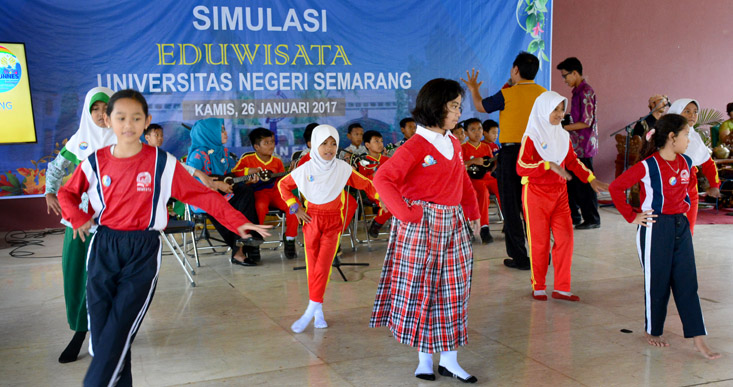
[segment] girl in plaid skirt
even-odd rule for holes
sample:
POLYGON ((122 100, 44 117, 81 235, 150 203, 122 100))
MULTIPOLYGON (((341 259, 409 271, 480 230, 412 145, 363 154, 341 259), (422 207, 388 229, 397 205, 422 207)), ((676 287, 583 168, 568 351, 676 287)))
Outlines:
POLYGON ((419 91, 413 116, 418 123, 417 134, 408 140, 375 174, 374 184, 388 210, 394 214, 387 252, 370 322, 371 327, 388 326, 396 339, 402 343, 418 348, 419 364, 414 375, 420 379, 435 380, 431 353, 440 352, 439 374, 473 384, 478 380, 461 368, 457 361, 457 347, 467 343, 467 309, 471 279, 473 256, 471 241, 471 228, 478 232, 479 210, 475 192, 463 165, 460 144, 450 131, 460 119, 463 90, 456 81, 444 79, 433 79, 419 91), (472 221, 470 229, 466 217, 472 221))

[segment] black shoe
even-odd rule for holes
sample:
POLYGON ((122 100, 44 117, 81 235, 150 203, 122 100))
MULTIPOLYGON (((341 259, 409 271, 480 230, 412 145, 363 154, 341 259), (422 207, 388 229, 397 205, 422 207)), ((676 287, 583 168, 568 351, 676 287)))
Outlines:
POLYGON ((600 228, 600 221, 599 223, 595 223, 583 222, 575 227, 576 230, 597 229, 598 228, 600 228))
POLYGON ((423 380, 432 381, 436 380, 436 378, 434 374, 416 374, 415 377, 423 380))
POLYGON ((230 258, 231 263, 234 264, 244 266, 257 266, 257 263, 253 261, 249 258, 245 258, 243 261, 239 261, 232 257, 233 258, 230 258))
POLYGON ((261 245, 264 241, 265 240, 257 238, 251 237, 244 239, 239 239, 236 241, 236 245, 242 247, 240 246, 256 247, 261 245))
POLYGON ((372 221, 370 225, 368 230, 369 236, 375 239, 379 237, 379 232, 382 226, 382 224, 375 222, 377 221, 372 221))
POLYGON ((289 240, 285 239, 284 242, 284 254, 287 259, 293 259, 297 258, 296 246, 295 245, 295 240, 289 240))
POLYGON ((477 378, 474 376, 470 376, 469 378, 465 379, 461 378, 449 371, 444 367, 443 366, 439 366, 438 370, 439 374, 443 376, 452 377, 459 380, 460 381, 466 383, 477 383, 477 378))
POLYGON ((520 270, 529 270, 531 265, 527 262, 526 264, 519 265, 515 259, 509 258, 503 261, 503 262, 506 267, 513 268, 520 270))
POLYGON ((489 227, 482 227, 480 231, 480 236, 483 244, 487 244, 492 243, 495 241, 490 233, 489 227))
POLYGON ((573 216, 572 220, 572 224, 575 225, 573 226, 581 224, 582 220, 582 218, 574 218, 573 216))
POLYGON ((260 251, 259 247, 246 247, 242 249, 245 254, 246 254, 247 258, 256 263, 261 261, 261 258, 260 251))

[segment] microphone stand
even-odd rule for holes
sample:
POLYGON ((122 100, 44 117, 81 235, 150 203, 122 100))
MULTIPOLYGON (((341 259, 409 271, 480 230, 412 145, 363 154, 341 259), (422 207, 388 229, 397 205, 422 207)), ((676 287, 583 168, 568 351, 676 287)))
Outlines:
POLYGON ((624 166, 623 171, 628 170, 629 154, 630 138, 633 131, 634 126, 638 123, 645 120, 650 116, 656 112, 670 105, 668 103, 660 106, 651 111, 647 115, 643 116, 636 120, 630 123, 624 127, 610 134, 610 137, 613 137, 617 134, 623 131, 626 131, 624 162, 624 166))

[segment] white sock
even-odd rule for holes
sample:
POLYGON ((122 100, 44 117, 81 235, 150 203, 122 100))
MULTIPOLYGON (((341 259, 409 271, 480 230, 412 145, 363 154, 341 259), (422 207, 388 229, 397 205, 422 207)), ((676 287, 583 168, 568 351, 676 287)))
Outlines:
POLYGON ((286 236, 286 240, 289 241, 295 240, 296 238, 297 237, 286 236))
POLYGON ((327 321, 326 323, 322 308, 322 303, 317 303, 317 304, 314 315, 314 327, 320 329, 327 328, 328 326, 327 321))
POLYGON ((572 296, 572 293, 570 292, 561 291, 557 290, 554 290, 554 292, 561 294, 565 296, 572 296))
POLYGON ((415 375, 424 374, 434 374, 433 366, 433 362, 432 353, 418 352, 419 363, 415 371, 415 375))
POLYGON ((441 353, 439 365, 445 368, 452 373, 457 376, 464 379, 471 377, 471 375, 461 368, 457 361, 457 351, 443 351, 441 353))
POLYGON ((308 307, 303 315, 291 325, 291 330, 296 333, 300 333, 303 332, 313 318, 317 307, 322 304, 313 301, 309 301, 308 307))
POLYGON ((544 290, 537 290, 533 292, 535 296, 542 296, 542 295, 546 296, 546 291, 544 290))
POLYGON ((482 228, 487 228, 490 226, 488 225, 482 225, 481 228, 484 229, 482 228))

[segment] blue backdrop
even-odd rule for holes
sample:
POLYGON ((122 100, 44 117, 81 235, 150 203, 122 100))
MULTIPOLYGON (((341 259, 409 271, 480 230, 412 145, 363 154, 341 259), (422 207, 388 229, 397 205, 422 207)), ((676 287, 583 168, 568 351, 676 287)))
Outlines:
MULTIPOLYGON (((286 161, 294 150, 303 149, 302 131, 308 122, 328 123, 342 130, 342 143, 346 141, 344 128, 354 121, 382 132, 387 143, 401 139, 398 122, 409 114, 418 90, 426 81, 438 77, 460 79, 469 68, 479 69, 482 95, 487 96, 499 90, 509 76, 512 60, 523 49, 540 57, 542 66, 536 81, 548 88, 550 76, 551 0, 533 0, 465 2, 430 0, 412 1, 205 1, 181 2, 171 0, 114 2, 16 0, 5 12, 0 28, 0 41, 25 42, 38 138, 38 144, 0 145, 0 196, 43 193, 46 163, 77 129, 84 96, 91 87, 136 88, 147 97, 153 122, 164 124, 166 140, 162 147, 180 157, 189 145, 188 133, 181 123, 192 124, 197 118, 214 115, 226 118, 230 150, 239 154, 251 149, 246 133, 259 125, 277 131, 277 153, 286 161)), ((462 119, 477 116, 470 101, 465 101, 462 119)))

